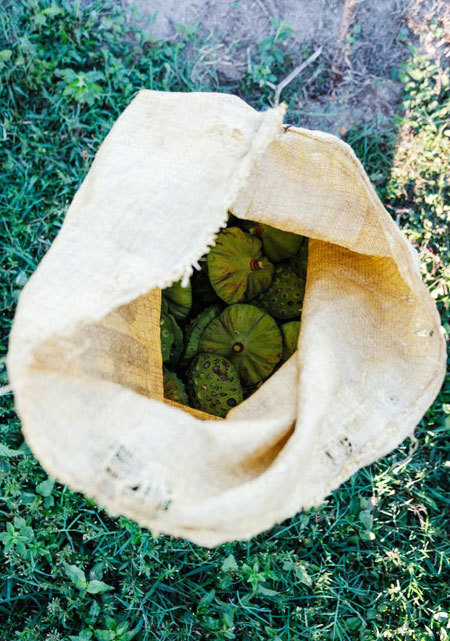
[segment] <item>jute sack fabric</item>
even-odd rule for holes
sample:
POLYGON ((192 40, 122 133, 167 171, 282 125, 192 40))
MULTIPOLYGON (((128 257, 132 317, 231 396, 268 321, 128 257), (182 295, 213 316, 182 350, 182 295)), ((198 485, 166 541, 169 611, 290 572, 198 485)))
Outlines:
POLYGON ((141 91, 112 127, 70 207, 60 233, 21 294, 10 340, 7 368, 27 442, 48 473, 105 506, 111 514, 123 514, 152 529, 209 546, 236 539, 247 539, 300 510, 317 504, 357 470, 392 450, 409 435, 437 394, 444 373, 444 345, 437 311, 419 276, 417 256, 381 204, 356 156, 346 144, 328 134, 282 126, 283 107, 258 113, 236 97, 220 94, 187 94, 141 91), (164 402, 159 326, 161 288, 192 273, 192 267, 212 244, 219 229, 225 225, 228 212, 310 237, 309 264, 299 349, 256 393, 221 420, 164 402))

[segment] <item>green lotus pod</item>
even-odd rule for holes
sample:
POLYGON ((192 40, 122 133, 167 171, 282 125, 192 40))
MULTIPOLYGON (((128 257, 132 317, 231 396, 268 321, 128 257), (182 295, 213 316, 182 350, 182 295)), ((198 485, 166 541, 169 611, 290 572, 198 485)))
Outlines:
POLYGON ((286 320, 295 318, 300 316, 303 301, 305 286, 305 282, 287 265, 281 264, 276 266, 272 282, 269 288, 258 297, 255 303, 277 319, 286 320))
POLYGON ((176 374, 164 367, 163 376, 164 398, 166 398, 184 405, 188 405, 188 397, 185 388, 184 383, 180 380, 176 374))
POLYGON ((207 258, 208 272, 211 284, 220 298, 230 304, 251 300, 261 292, 268 288, 272 280, 273 266, 267 258, 262 255, 261 248, 261 242, 256 238, 236 227, 231 227, 223 230, 218 234, 215 245, 210 251, 207 258))
POLYGON ((214 318, 215 318, 221 313, 222 309, 220 305, 214 305, 207 308, 191 321, 186 330, 185 350, 181 364, 184 366, 188 364, 190 360, 196 356, 199 352, 199 344, 200 338, 204 330, 214 318))
POLYGON ((283 338, 283 347, 282 360, 288 360, 293 354, 297 349, 298 340, 300 329, 300 321, 290 321, 281 325, 281 329, 283 338))
POLYGON ((282 336, 277 324, 271 316, 253 305, 245 304, 235 304, 228 307, 215 319, 211 321, 202 334, 199 344, 199 351, 206 353, 215 353, 229 358, 237 370, 243 384, 249 386, 257 383, 271 374, 275 366, 280 360, 282 352, 282 336))
POLYGON ((188 383, 191 400, 194 407, 210 414, 221 417, 225 417, 229 410, 243 401, 242 389, 236 369, 228 359, 216 354, 199 354, 190 367, 188 374, 188 383))
POLYGON ((171 365, 175 365, 179 362, 181 355, 183 351, 183 333, 176 320, 174 316, 170 314, 165 314, 171 324, 171 328, 173 339, 173 341, 170 349, 170 353, 168 361, 171 365))
POLYGON ((306 282, 306 277, 308 258, 308 239, 304 237, 304 240, 299 250, 295 255, 290 258, 289 263, 290 267, 294 270, 294 272, 302 278, 306 282))
POLYGON ((160 332, 161 348, 163 360, 165 362, 169 360, 171 352, 174 339, 174 332, 170 315, 163 313, 162 312, 160 320, 160 332))
POLYGON ((174 316, 177 321, 182 320, 188 316, 192 306, 192 290, 190 281, 186 287, 181 286, 181 281, 178 281, 162 291, 162 296, 167 302, 169 308, 169 312, 174 316))
POLYGON ((304 237, 299 235, 284 231, 262 223, 247 222, 245 226, 251 234, 261 239, 263 251, 270 261, 275 263, 288 258, 296 254, 302 244, 304 237))

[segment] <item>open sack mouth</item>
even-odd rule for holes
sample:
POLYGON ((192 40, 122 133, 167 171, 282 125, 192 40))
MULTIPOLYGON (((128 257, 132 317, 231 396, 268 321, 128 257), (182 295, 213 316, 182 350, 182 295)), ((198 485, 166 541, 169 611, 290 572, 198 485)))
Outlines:
POLYGON ((164 398, 177 404, 190 407, 216 417, 225 418, 229 411, 254 393, 297 349, 306 279, 308 252, 308 238, 263 224, 237 218, 231 214, 226 228, 219 232, 213 247, 199 262, 201 267, 187 283, 177 282, 162 291, 160 328, 163 369, 164 398))
POLYGON ((103 143, 88 174, 73 201, 56 240, 22 291, 9 343, 8 374, 28 444, 48 473, 117 514, 122 514, 149 528, 210 546, 249 537, 305 508, 316 505, 355 472, 393 449, 410 434, 441 386, 446 359, 436 307, 421 281, 415 253, 381 203, 361 165, 346 144, 329 134, 282 127, 283 108, 258 113, 233 95, 200 93, 184 94, 142 91, 122 114, 103 143))

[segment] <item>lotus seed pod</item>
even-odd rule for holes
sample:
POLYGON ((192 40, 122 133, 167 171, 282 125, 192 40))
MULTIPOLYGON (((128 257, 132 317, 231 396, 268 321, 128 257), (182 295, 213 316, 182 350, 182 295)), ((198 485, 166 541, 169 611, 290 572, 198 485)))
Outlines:
POLYGON ((289 264, 296 274, 306 282, 306 277, 308 258, 308 240, 309 239, 305 238, 298 252, 289 260, 289 264))
POLYGON ((302 244, 304 237, 299 235, 284 231, 262 223, 250 223, 246 222, 246 227, 252 235, 254 235, 261 239, 263 251, 270 261, 275 263, 293 256, 299 249, 302 244))
POLYGON ((271 374, 275 366, 280 360, 282 352, 282 338, 280 330, 271 316, 253 305, 245 304, 235 304, 228 307, 206 327, 200 339, 199 350, 205 353, 215 353, 229 358, 237 370, 243 384, 249 386, 257 383, 271 374))
POLYGON ((173 340, 170 350, 170 353, 168 361, 171 365, 176 365, 180 358, 183 351, 183 333, 173 315, 169 314, 165 314, 170 323, 172 332, 173 340))
POLYGON ((214 318, 215 318, 221 313, 222 309, 220 305, 214 305, 209 307, 199 314, 196 318, 191 321, 186 330, 185 348, 182 362, 182 366, 187 365, 191 359, 195 357, 199 352, 199 344, 200 338, 204 330, 214 318))
POLYGON ((160 332, 161 348, 163 360, 165 362, 169 360, 171 352, 174 339, 174 334, 171 319, 168 314, 162 313, 160 320, 160 332))
POLYGON ((178 281, 162 291, 162 295, 167 302, 169 308, 169 312, 174 316, 177 321, 182 320, 189 314, 192 304, 192 290, 190 281, 186 287, 181 286, 181 281, 178 281))
POLYGON ((273 266, 267 258, 262 255, 261 248, 261 242, 256 238, 236 227, 231 227, 223 230, 218 234, 215 245, 208 254, 207 260, 209 277, 213 288, 221 299, 230 304, 251 300, 261 292, 268 288, 272 280, 273 266))
POLYGON ((273 279, 269 288, 258 297, 255 303, 277 319, 286 320, 295 318, 300 316, 304 296, 305 282, 287 265, 281 264, 276 266, 273 279))
POLYGON ((298 340, 300 329, 300 321, 290 321, 281 325, 281 329, 283 338, 283 347, 282 360, 288 360, 297 349, 298 340))
POLYGON ((163 378, 164 398, 166 398, 179 403, 183 405, 188 405, 188 397, 183 382, 178 378, 176 374, 164 367, 163 374, 163 378))
POLYGON ((228 359, 216 354, 199 354, 193 362, 188 373, 188 384, 191 399, 194 407, 210 414, 221 417, 225 417, 229 410, 243 401, 242 389, 236 369, 228 359))

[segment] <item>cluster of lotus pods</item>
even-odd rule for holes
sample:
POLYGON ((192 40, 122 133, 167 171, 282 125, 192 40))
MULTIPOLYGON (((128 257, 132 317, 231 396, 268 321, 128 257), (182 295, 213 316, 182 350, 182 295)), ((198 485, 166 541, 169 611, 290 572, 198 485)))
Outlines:
POLYGON ((300 329, 300 320, 305 288, 308 251, 308 239, 264 224, 230 217, 228 226, 218 233, 214 246, 200 261, 201 269, 195 272, 185 287, 179 281, 163 291, 160 323, 164 381, 164 397, 170 400, 224 418, 230 410, 258 389, 262 383, 296 351, 300 329))

